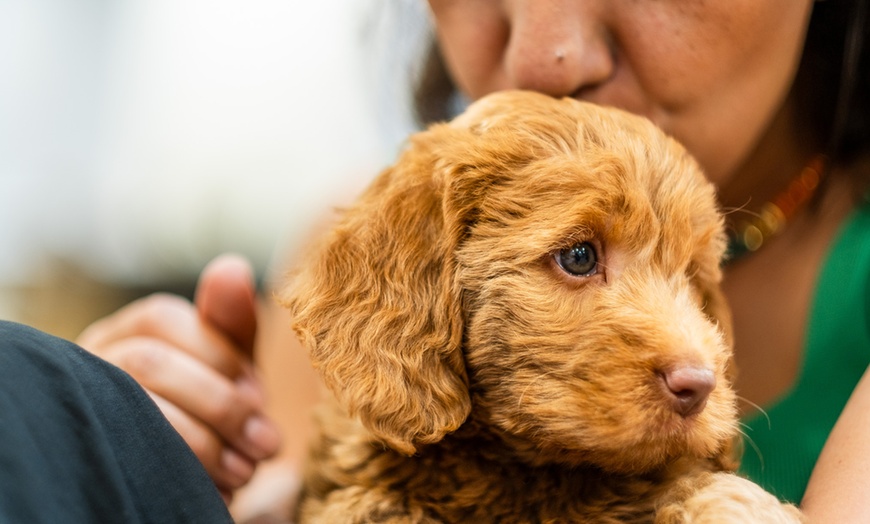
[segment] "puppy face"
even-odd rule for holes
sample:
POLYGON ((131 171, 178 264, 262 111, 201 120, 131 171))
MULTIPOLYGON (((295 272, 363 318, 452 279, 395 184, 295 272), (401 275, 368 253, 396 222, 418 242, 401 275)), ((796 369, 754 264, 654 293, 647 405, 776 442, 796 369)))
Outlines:
MULTIPOLYGON (((465 360, 477 416, 499 429, 533 461, 592 462, 612 471, 643 471, 677 455, 714 456, 734 430, 734 397, 726 378, 730 355, 719 320, 725 321, 716 289, 722 248, 721 223, 714 206, 712 191, 691 161, 678 148, 652 130, 614 119, 613 124, 632 130, 629 135, 586 128, 585 143, 534 159, 491 188, 477 206, 475 219, 458 253, 460 286, 465 291, 466 327, 465 360), (667 385, 668 374, 681 369, 708 375, 716 387, 692 409, 680 409, 667 385)), ((706 388, 713 384, 693 383, 688 388, 706 388)))
POLYGON ((437 126, 415 137, 397 165, 383 173, 292 282, 286 295, 296 328, 321 373, 342 404, 377 436, 401 452, 413 453, 419 445, 438 441, 470 417, 494 429, 528 462, 591 463, 616 472, 645 471, 681 454, 710 458, 722 452, 735 429, 734 397, 728 386, 727 314, 718 291, 719 263, 724 247, 721 219, 715 207, 713 190, 683 149, 644 120, 614 110, 513 91, 486 97, 449 125, 437 126))

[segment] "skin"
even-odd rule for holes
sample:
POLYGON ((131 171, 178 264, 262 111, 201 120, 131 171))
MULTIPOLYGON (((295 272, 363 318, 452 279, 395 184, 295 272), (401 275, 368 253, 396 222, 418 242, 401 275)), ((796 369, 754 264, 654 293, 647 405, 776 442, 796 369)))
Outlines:
MULTIPOLYGON (((430 0, 438 37, 449 71, 462 91, 472 99, 499 89, 523 88, 620 107, 648 117, 688 146, 717 186, 724 208, 756 208, 779 192, 816 151, 800 141, 789 96, 813 2, 809 0, 585 0, 430 0)), ((128 370, 152 392, 172 423, 192 446, 226 496, 249 480, 257 463, 277 453, 277 426, 285 434, 284 450, 258 475, 233 509, 242 518, 266 508, 284 507, 294 485, 290 481, 310 430, 307 407, 317 400, 317 380, 288 328, 289 322, 272 304, 258 309, 246 264, 236 258, 222 258, 207 267, 201 276, 201 294, 193 305, 160 297, 136 303, 91 327, 78 343, 128 370), (251 350, 259 317, 258 360, 271 396, 284 401, 265 403, 259 378, 251 372, 251 350), (141 371, 140 359, 149 359, 147 348, 157 348, 166 374, 159 380, 141 371), (252 439, 244 430, 250 420, 258 420, 259 435, 252 439)), ((801 362, 805 321, 816 274, 837 228, 852 206, 847 189, 834 181, 815 215, 800 215, 760 252, 728 268, 724 288, 734 312, 736 359, 741 372, 736 387, 748 406, 768 404, 792 386, 801 362)), ((870 389, 866 378, 855 392, 820 459, 802 507, 818 521, 844 522, 865 519, 858 494, 868 489, 866 460, 845 460, 854 451, 870 457, 856 431, 866 428, 870 389)))
POLYGON ((256 462, 275 455, 280 445, 280 437, 274 423, 262 414, 265 402, 262 385, 253 368, 252 353, 257 327, 257 310, 251 269, 246 260, 234 256, 223 256, 212 262, 204 271, 199 282, 195 304, 170 295, 156 295, 134 302, 112 315, 89 326, 75 342, 125 370, 145 388, 203 463, 227 502, 231 500, 233 491, 251 480, 256 462))
POLYGON ((786 97, 799 59, 811 3, 806 0, 741 1, 727 2, 672 0, 549 1, 544 3, 531 0, 433 0, 429 2, 436 19, 438 40, 453 78, 467 95, 475 99, 492 91, 509 88, 533 89, 555 96, 572 96, 605 105, 613 105, 648 117, 687 146, 705 167, 709 178, 720 185, 728 183, 758 141, 786 97))
POLYGON ((803 508, 813 522, 862 522, 867 520, 866 494, 870 485, 866 473, 870 467, 870 439, 866 438, 867 429, 870 425, 870 373, 865 372, 832 432, 815 468, 802 503, 803 508))

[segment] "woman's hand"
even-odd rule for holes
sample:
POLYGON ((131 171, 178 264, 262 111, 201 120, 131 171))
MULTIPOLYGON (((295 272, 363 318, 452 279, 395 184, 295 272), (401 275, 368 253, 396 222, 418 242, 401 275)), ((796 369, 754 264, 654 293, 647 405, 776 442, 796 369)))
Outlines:
POLYGON ((274 424, 263 415, 264 395, 252 363, 254 339, 257 328, 257 308, 251 268, 244 259, 227 254, 212 261, 201 274, 194 304, 173 295, 156 294, 134 302, 87 328, 77 340, 78 344, 126 371, 147 390, 171 423, 193 450, 228 502, 233 491, 249 481, 258 462, 274 455, 278 450, 280 438, 274 424))

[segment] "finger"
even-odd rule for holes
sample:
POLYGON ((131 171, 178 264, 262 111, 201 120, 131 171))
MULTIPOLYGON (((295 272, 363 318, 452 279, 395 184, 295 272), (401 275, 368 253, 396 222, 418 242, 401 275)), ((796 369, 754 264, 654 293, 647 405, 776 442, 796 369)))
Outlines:
POLYGON ((259 466, 251 480, 241 489, 235 492, 231 512, 238 522, 247 522, 257 516, 266 514, 283 515, 294 515, 294 507, 301 489, 302 480, 299 467, 295 460, 279 459, 265 462, 259 466))
POLYGON ((233 381, 189 355, 179 351, 159 340, 135 338, 118 341, 107 352, 107 360, 116 363, 145 388, 164 398, 211 428, 222 438, 245 455, 255 460, 261 460, 275 454, 280 443, 280 438, 273 424, 262 415, 263 400, 256 393, 256 389, 249 384, 250 377, 246 374, 233 381))
MULTIPOLYGON (((93 324, 84 331, 77 341, 79 345, 105 358, 107 350, 119 342, 132 338, 142 340, 147 339, 162 340, 166 344, 180 349, 230 378, 238 378, 250 368, 250 364, 216 328, 202 321, 193 305, 180 297, 158 293, 133 302, 112 315, 93 324)), ((125 370, 124 365, 114 362, 125 370)))
POLYGON ((253 350, 257 323, 256 316, 255 290, 252 267, 243 257, 230 254, 217 257, 203 270, 196 291, 195 303, 201 317, 227 336, 251 358, 253 350))
POLYGON ((227 446, 222 439, 204 425, 167 400, 154 393, 149 394, 175 429, 182 437, 203 465, 206 471, 221 491, 231 492, 243 486, 252 478, 255 468, 253 462, 245 458, 227 446))

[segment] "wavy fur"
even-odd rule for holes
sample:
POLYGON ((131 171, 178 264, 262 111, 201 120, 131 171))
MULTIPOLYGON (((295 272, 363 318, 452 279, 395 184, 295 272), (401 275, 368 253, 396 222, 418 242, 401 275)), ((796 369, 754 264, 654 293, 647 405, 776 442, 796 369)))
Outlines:
POLYGON ((569 99, 557 100, 533 93, 505 92, 484 98, 451 123, 440 124, 412 137, 397 163, 382 174, 294 274, 284 294, 296 330, 335 399, 320 411, 322 434, 314 448, 300 514, 301 522, 652 522, 752 522, 799 522, 799 513, 733 473, 732 443, 737 431, 735 397, 729 386, 731 359, 728 314, 719 286, 724 237, 713 189, 684 149, 643 118, 569 99), (714 372, 717 384, 701 412, 688 417, 677 414, 661 390, 661 371, 684 365, 701 366, 714 372), (596 275, 573 278, 560 268, 555 254, 579 242, 590 242, 600 259, 596 275))

